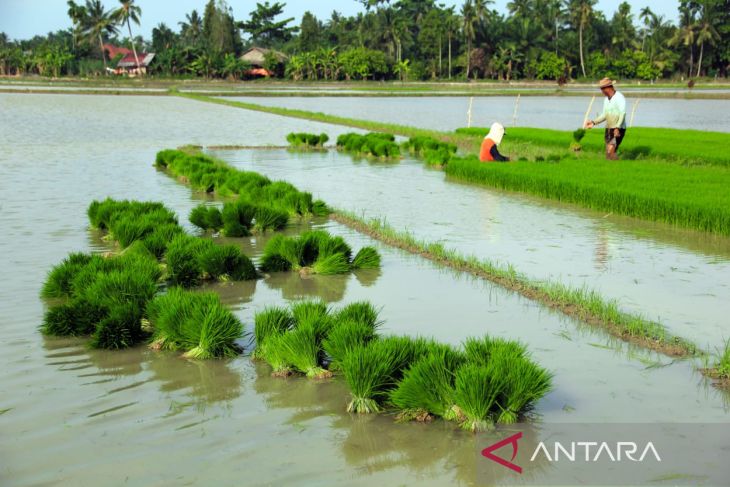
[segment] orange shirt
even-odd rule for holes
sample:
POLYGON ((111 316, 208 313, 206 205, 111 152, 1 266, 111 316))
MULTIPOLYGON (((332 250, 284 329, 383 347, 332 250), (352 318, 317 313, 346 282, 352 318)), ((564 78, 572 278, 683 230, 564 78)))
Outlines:
POLYGON ((495 145, 494 141, 488 138, 484 138, 481 145, 480 156, 480 161, 482 162, 495 161, 491 154, 491 148, 495 145))

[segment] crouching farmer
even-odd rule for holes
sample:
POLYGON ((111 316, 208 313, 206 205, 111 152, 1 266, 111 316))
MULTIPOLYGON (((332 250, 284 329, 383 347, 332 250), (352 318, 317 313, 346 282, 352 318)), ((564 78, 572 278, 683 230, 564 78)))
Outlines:
POLYGON ((489 132, 485 137, 481 145, 480 156, 480 162, 501 161, 508 161, 510 159, 500 154, 497 147, 501 142, 505 133, 504 127, 499 123, 496 122, 492 124, 489 132))
POLYGON ((626 133, 626 101, 624 95, 614 89, 613 81, 608 78, 604 78, 599 83, 599 87, 605 97, 604 101, 603 112, 598 118, 587 122, 585 128, 590 129, 604 121, 606 122, 606 127, 604 136, 606 155, 606 159, 611 160, 617 160, 618 157, 616 153, 626 133))

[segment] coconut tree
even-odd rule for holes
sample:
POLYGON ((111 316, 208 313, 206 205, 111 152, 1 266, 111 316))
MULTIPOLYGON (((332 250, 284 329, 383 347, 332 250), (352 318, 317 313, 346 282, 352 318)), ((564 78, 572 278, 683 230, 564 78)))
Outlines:
POLYGON ((106 73, 107 67, 106 56, 104 51, 103 42, 103 36, 116 34, 118 30, 114 20, 110 12, 105 10, 101 0, 86 0, 85 8, 86 14, 84 21, 83 31, 88 41, 98 41, 106 73))
POLYGON ((189 45, 197 45, 202 35, 203 27, 202 19, 196 10, 191 11, 193 12, 186 14, 186 22, 179 22, 181 29, 181 35, 189 45))
POLYGON ((455 14, 454 7, 449 8, 444 10, 444 28, 446 32, 448 44, 448 79, 451 79, 452 73, 452 53, 453 37, 456 32, 458 32, 459 26, 459 20, 457 15, 455 14))
POLYGON ((76 49, 77 40, 83 28, 87 15, 85 7, 77 4, 72 0, 67 1, 68 8, 67 13, 71 20, 73 25, 73 37, 74 49, 76 49))
POLYGON ((566 6, 573 26, 578 28, 579 34, 579 54, 582 73, 584 77, 586 76, 584 56, 584 31, 586 27, 590 25, 591 20, 593 19, 594 13, 593 9, 597 0, 566 0, 566 6))
POLYGON ((691 78, 694 64, 694 46, 696 42, 696 34, 697 24, 695 19, 696 13, 696 9, 694 5, 684 4, 679 7, 681 17, 679 27, 669 41, 670 46, 677 46, 682 45, 688 48, 690 56, 689 63, 688 76, 691 78))
POLYGON ((642 8, 639 15, 639 19, 643 22, 644 26, 642 29, 642 52, 645 48, 645 43, 647 35, 651 32, 650 28, 652 24, 656 22, 656 16, 649 6, 645 6, 647 7, 642 8))
POLYGON ((140 74, 141 74, 139 59, 131 29, 131 22, 133 22, 139 26, 140 24, 141 8, 135 4, 135 0, 119 0, 120 6, 117 10, 112 13, 112 16, 119 25, 127 25, 136 65, 140 74))
POLYGON ((476 37, 477 27, 487 13, 487 5, 493 2, 490 0, 466 0, 462 7, 462 30, 467 44, 466 59, 467 57, 466 78, 468 79, 470 74, 471 62, 471 54, 473 43, 476 37))
POLYGON ((700 44, 700 51, 697 68, 697 72, 696 76, 699 77, 701 73, 704 49, 705 43, 714 46, 721 37, 714 25, 713 19, 715 18, 714 13, 709 2, 706 0, 698 2, 701 11, 699 20, 697 24, 696 38, 696 42, 700 44))

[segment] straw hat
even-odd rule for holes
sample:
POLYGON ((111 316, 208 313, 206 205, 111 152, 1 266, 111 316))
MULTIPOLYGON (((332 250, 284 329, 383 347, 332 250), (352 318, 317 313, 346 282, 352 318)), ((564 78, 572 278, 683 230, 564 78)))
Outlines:
POLYGON ((600 80, 598 86, 601 89, 614 86, 612 85, 616 82, 607 77, 600 80))

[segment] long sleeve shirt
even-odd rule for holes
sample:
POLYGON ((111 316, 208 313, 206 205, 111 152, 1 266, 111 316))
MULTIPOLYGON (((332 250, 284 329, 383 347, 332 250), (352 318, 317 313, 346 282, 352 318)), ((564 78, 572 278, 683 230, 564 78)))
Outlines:
POLYGON ((497 146, 490 138, 487 137, 483 139, 480 151, 480 162, 488 162, 493 161, 504 162, 509 161, 509 158, 505 157, 498 151, 497 146))
POLYGON ((610 99, 607 96, 604 100, 603 113, 593 121, 596 125, 606 121, 606 127, 610 129, 617 128, 626 129, 626 101, 624 96, 620 92, 616 91, 610 99))

